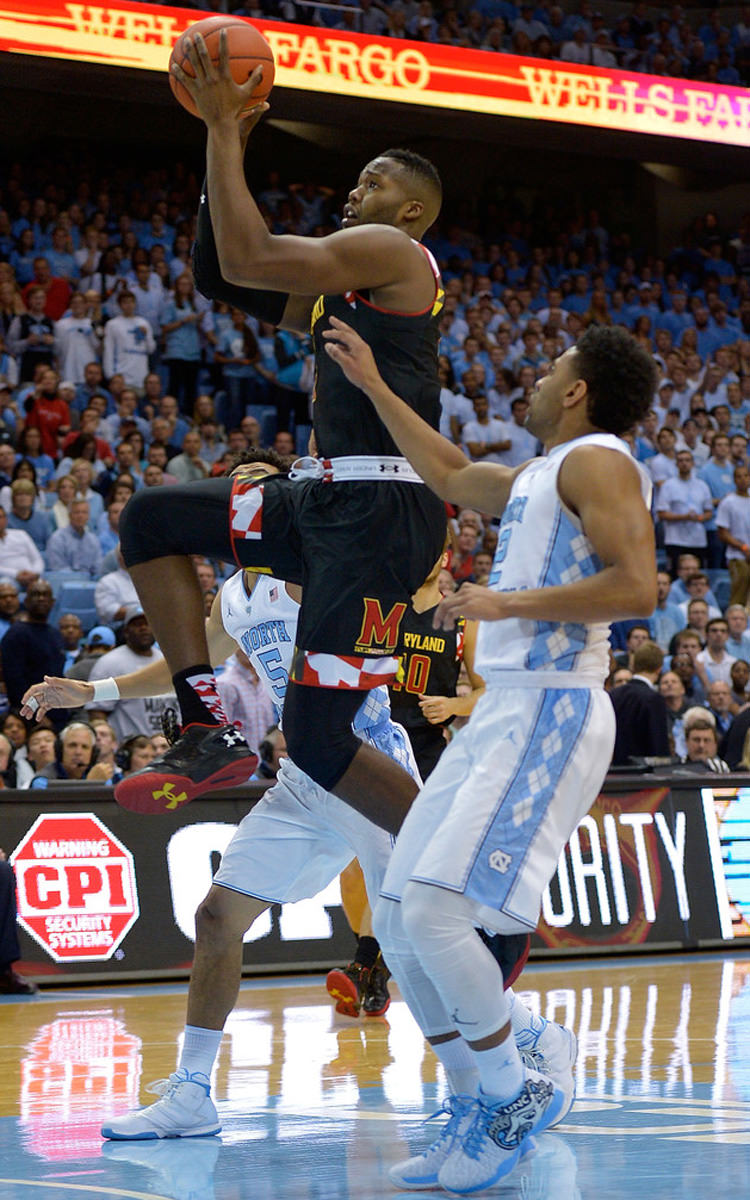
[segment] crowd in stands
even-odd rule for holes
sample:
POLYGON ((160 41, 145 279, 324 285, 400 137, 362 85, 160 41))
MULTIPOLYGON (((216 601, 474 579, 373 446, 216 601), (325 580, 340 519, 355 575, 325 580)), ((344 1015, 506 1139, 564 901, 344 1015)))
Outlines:
MULTIPOLYGON (((133 491, 221 473, 234 453, 262 444, 290 457, 307 451, 311 374, 310 343, 210 302, 196 292, 189 266, 197 183, 180 169, 99 177, 84 166, 42 174, 13 163, 0 180, 0 630, 8 765, 0 771, 7 782, 82 768, 62 765, 63 743, 33 738, 17 714, 24 690, 47 674, 98 678, 131 670, 159 652, 119 553, 117 524, 133 491), (55 748, 54 768, 40 760, 55 748)), ((716 744, 699 762, 748 763, 742 735, 750 725, 750 635, 747 625, 750 579, 750 213, 724 225, 712 211, 696 216, 679 245, 662 257, 640 251, 624 232, 593 210, 554 211, 542 205, 530 212, 488 203, 480 220, 454 223, 449 215, 426 239, 444 272, 445 306, 440 325, 441 431, 475 460, 517 465, 539 450, 524 422, 533 388, 552 360, 592 324, 623 324, 652 352, 660 374, 652 409, 629 437, 633 454, 652 478, 660 573, 658 608, 641 621, 613 628, 613 692, 647 686, 663 700, 658 738, 649 719, 623 755, 689 757, 692 742, 711 743, 710 731, 689 729, 696 715, 713 726, 716 744), (637 656, 646 642, 646 666, 637 656)), ((99 754, 96 777, 136 768, 153 749, 170 696, 142 702, 120 701, 93 710, 99 754)), ((258 191, 271 230, 321 234, 336 228, 339 197, 323 184, 288 182, 274 171, 258 191)), ((498 526, 482 513, 460 513, 441 585, 445 591, 467 580, 488 581, 498 526)), ((274 719, 246 662, 235 658, 224 673, 227 704, 252 741, 259 742, 274 719)), ((197 560, 196 567, 209 607, 226 567, 197 560)), ((61 728, 70 714, 58 713, 48 732, 61 728)))
POLYGON ((607 5, 605 13, 591 0, 559 4, 546 0, 527 4, 500 0, 370 0, 262 0, 187 0, 186 6, 210 12, 232 13, 259 20, 284 20, 329 29, 519 55, 574 64, 627 70, 661 76, 683 77, 736 87, 750 83, 750 7, 737 8, 731 17, 717 5, 706 14, 675 4, 662 8, 639 1, 630 5, 607 5))

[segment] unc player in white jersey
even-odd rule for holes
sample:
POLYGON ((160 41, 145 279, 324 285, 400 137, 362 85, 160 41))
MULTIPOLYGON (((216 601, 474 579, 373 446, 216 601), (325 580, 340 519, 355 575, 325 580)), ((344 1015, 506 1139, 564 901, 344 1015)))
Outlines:
MULTIPOLYGON (((288 903, 311 897, 323 889, 356 857, 362 866, 369 903, 374 908, 393 846, 393 838, 299 770, 289 758, 282 759, 277 781, 241 822, 224 855, 209 892, 196 913, 196 942, 183 1050, 178 1070, 170 1077, 167 1095, 151 1106, 111 1121, 102 1131, 104 1137, 125 1140, 202 1136, 220 1132, 219 1117, 210 1096, 210 1076, 227 1016, 235 1004, 240 983, 243 934, 272 903, 288 903)), ((222 663, 238 644, 248 656, 280 715, 295 639, 301 589, 270 577, 241 571, 225 582, 215 599, 206 629, 212 664, 222 663)), ((409 740, 403 728, 391 721, 387 687, 369 691, 352 724, 358 736, 394 759, 421 782, 409 740)), ((28 689, 23 700, 24 715, 41 719, 51 707, 79 707, 92 699, 93 684, 71 679, 50 677, 28 689)), ((121 699, 163 693, 169 671, 164 659, 115 680, 121 699)), ((262 459, 238 468, 245 474, 272 474, 283 461, 272 452, 252 451, 262 459)))
POLYGON ((444 499, 503 517, 489 588, 466 584, 441 602, 434 623, 448 629, 459 614, 480 620, 476 665, 487 686, 466 727, 453 740, 404 820, 372 923, 390 968, 425 1035, 442 1061, 462 1066, 473 1085, 447 1103, 450 1118, 433 1147, 391 1170, 391 1181, 403 1188, 441 1187, 465 1195, 493 1185, 511 1170, 528 1145, 526 1138, 558 1121, 567 1101, 556 1084, 523 1065, 513 1037, 523 1016, 498 987, 498 969, 474 929, 481 924, 502 934, 535 928, 543 893, 569 836, 595 800, 611 760, 615 725, 611 702, 602 688, 608 667, 608 622, 652 611, 656 600, 656 570, 649 482, 621 437, 647 412, 656 382, 652 358, 622 329, 593 327, 556 361, 534 390, 526 425, 543 443, 548 455, 516 468, 470 463, 460 450, 428 427, 382 382, 368 346, 344 323, 332 317, 327 350, 351 381, 369 396, 396 443, 428 485, 444 499))

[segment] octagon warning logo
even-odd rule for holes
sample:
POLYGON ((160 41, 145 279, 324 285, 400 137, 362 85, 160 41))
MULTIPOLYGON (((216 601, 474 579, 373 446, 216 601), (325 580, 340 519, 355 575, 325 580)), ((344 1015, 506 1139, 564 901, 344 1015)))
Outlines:
POLYGON ((139 916, 139 910, 133 856, 94 813, 41 814, 10 856, 17 878, 19 924, 37 941, 56 962, 105 960, 110 958, 139 916))

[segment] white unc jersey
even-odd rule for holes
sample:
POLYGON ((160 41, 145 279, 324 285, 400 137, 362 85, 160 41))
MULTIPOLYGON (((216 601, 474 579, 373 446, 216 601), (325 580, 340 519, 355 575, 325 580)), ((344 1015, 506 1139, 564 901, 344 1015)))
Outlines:
POLYGON ((295 643, 299 605, 289 596, 284 583, 268 576, 258 575, 252 594, 248 595, 243 584, 243 572, 239 571, 224 583, 221 594, 222 619, 225 630, 242 648, 250 660, 266 693, 272 701, 278 722, 283 707, 295 643))
MULTIPOLYGON (((258 574, 251 596, 247 593, 243 581, 243 572, 239 571, 224 583, 221 594, 222 621, 226 631, 242 648, 250 660, 266 693, 273 703, 277 721, 280 721, 295 646, 299 604, 289 596, 284 583, 270 576, 258 574)), ((351 724, 355 732, 374 744, 388 734, 384 727, 390 722, 390 706, 387 686, 381 686, 369 692, 351 724)))
MULTIPOLYGON (((628 455, 640 475, 644 502, 650 507, 651 481, 632 457, 628 445, 613 434, 591 434, 554 448, 547 457, 533 461, 515 480, 501 522, 489 587, 497 591, 515 591, 569 584, 601 571, 602 566, 576 515, 562 505, 557 488, 558 472, 568 453, 582 445, 599 445, 628 455)), ((491 683, 492 671, 553 672, 568 676, 591 687, 602 686, 608 671, 609 623, 564 623, 512 618, 503 621, 480 621, 476 657, 476 671, 491 683)))

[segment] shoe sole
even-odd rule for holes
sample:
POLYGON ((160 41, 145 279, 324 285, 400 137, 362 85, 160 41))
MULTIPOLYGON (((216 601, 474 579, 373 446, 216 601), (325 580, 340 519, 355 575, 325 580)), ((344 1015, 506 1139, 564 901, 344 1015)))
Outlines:
POLYGON ((327 991, 332 998, 336 1000, 336 1013, 356 1019, 360 1014, 361 1001, 355 985, 343 971, 333 970, 328 973, 326 980, 327 991))
POLYGON ((553 1128, 563 1122, 569 1114, 575 1103, 577 1089, 577 1085, 574 1071, 578 1050, 577 1036, 570 1030, 568 1030, 571 1050, 570 1068, 573 1078, 573 1091, 568 1105, 548 1128, 553 1128))
POLYGON ((252 774, 258 761, 255 755, 251 754, 241 760, 227 765, 204 780, 197 783, 185 776, 167 772, 153 772, 123 780, 114 788, 114 796, 118 805, 130 811, 149 814, 161 814, 175 811, 204 793, 224 787, 239 786, 247 781, 252 774))
POLYGON ((167 1133, 161 1134, 154 1131, 132 1134, 124 1134, 116 1132, 110 1127, 102 1127, 101 1136, 108 1140, 118 1141, 171 1140, 208 1137, 218 1135, 221 1131, 221 1126, 217 1125, 213 1127, 206 1127, 190 1133, 167 1133))

